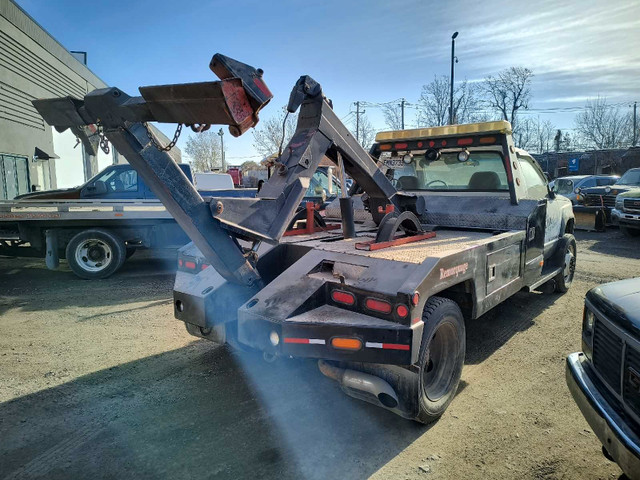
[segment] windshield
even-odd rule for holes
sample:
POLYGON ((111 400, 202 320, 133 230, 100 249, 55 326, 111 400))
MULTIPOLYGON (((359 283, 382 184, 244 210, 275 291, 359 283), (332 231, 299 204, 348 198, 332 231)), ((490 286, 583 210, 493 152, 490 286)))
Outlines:
POLYGON ((640 186, 640 170, 629 170, 620 178, 616 184, 621 185, 629 185, 640 186))
POLYGON ((558 194, 569 194, 573 193, 573 181, 569 179, 558 179, 555 183, 556 188, 555 189, 558 194))
POLYGON ((458 161, 458 151, 442 153, 439 159, 430 161, 426 159, 424 153, 413 156, 411 162, 407 165, 400 157, 393 157, 389 155, 380 159, 391 169, 387 174, 396 188, 400 190, 443 190, 458 191, 462 190, 477 191, 508 191, 507 178, 501 154, 497 152, 481 151, 471 152, 467 161, 458 161))

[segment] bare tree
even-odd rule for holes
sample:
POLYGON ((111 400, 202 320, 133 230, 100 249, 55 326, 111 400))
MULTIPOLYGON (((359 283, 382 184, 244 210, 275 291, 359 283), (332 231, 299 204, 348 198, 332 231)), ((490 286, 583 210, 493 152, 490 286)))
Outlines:
MULTIPOLYGON (((551 151, 554 147, 554 142, 559 130, 548 120, 541 121, 536 119, 536 149, 538 153, 543 153, 551 151)), ((560 141, 562 144, 562 139, 560 141)))
MULTIPOLYGON (((443 76, 435 76, 431 82, 423 86, 418 105, 417 119, 419 125, 430 126, 439 126, 448 124, 450 103, 450 77, 443 76)), ((466 80, 454 87, 453 117, 455 123, 467 123, 484 120, 480 110, 479 88, 466 80)))
POLYGON ((520 122, 517 129, 513 133, 514 140, 517 147, 527 150, 533 151, 537 145, 537 139, 538 127, 537 123, 534 119, 526 118, 520 122))
POLYGON ((554 141, 558 131, 554 125, 548 120, 541 121, 536 118, 524 118, 518 122, 517 127, 513 133, 516 146, 528 150, 532 152, 543 153, 550 151, 554 148, 554 141))
POLYGON ((207 172, 221 167, 221 149, 219 136, 216 132, 210 131, 205 131, 188 137, 185 148, 185 152, 191 157, 192 161, 191 165, 194 171, 199 172, 207 172))
POLYGON ((367 150, 371 147, 375 138, 376 131, 366 115, 362 112, 359 117, 359 122, 356 122, 355 115, 351 122, 353 131, 354 131, 359 142, 364 149, 367 150), (357 124, 358 132, 355 132, 357 124))
POLYGON ((244 162, 240 165, 241 171, 257 170, 261 168, 259 164, 258 163, 254 161, 249 160, 244 162))
POLYGON ((277 115, 272 117, 265 121, 263 120, 256 129, 252 132, 254 140, 253 146, 258 153, 266 157, 278 152, 281 144, 283 147, 289 142, 295 131, 297 114, 292 114, 286 115, 286 108, 283 107, 277 115), (283 123, 284 125, 284 133, 283 130, 283 123))
POLYGON ((382 110, 384 117, 386 126, 392 130, 400 130, 403 128, 402 115, 402 107, 400 102, 395 103, 388 103, 383 105, 382 110))
POLYGON ((533 73, 530 69, 523 67, 511 67, 502 71, 496 76, 490 76, 486 77, 482 86, 485 96, 485 101, 489 107, 497 111, 503 119, 510 122, 514 131, 517 129, 517 120, 518 112, 521 108, 528 109, 528 104, 531 97, 531 84, 533 73))
POLYGON ((576 115, 575 122, 577 132, 587 146, 594 147, 600 149, 621 147, 627 143, 630 135, 629 132, 632 128, 629 115, 625 114, 618 108, 607 104, 606 98, 599 97, 594 100, 588 100, 584 110, 576 115))

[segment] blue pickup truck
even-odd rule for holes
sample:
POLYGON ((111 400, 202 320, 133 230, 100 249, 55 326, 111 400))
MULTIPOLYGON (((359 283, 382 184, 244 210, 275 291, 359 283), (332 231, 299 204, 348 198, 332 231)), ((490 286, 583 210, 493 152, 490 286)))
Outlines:
MULTIPOLYGON (((60 200, 83 199, 153 199, 157 198, 132 167, 127 164, 120 164, 107 167, 85 183, 77 187, 65 189, 60 189, 29 193, 17 196, 15 200, 60 200)), ((254 197, 257 189, 245 188, 230 188, 219 190, 198 190, 202 196, 234 197, 254 197)), ((180 169, 193 184, 193 175, 189 164, 179 164, 180 169)))

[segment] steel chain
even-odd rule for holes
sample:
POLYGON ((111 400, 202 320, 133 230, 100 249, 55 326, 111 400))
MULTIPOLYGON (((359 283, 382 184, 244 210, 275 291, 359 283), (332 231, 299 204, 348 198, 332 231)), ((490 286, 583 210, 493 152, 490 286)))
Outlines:
POLYGON ((176 144, 180 136, 182 129, 183 124, 178 124, 172 140, 168 145, 164 146, 160 145, 155 138, 149 127, 147 123, 143 123, 143 124, 147 132, 147 134, 154 147, 160 151, 168 151, 172 149, 176 144))
POLYGON ((100 142, 99 140, 99 145, 102 151, 107 155, 111 152, 110 151, 109 141, 106 137, 102 132, 103 131, 99 131, 98 136, 99 134, 100 142))

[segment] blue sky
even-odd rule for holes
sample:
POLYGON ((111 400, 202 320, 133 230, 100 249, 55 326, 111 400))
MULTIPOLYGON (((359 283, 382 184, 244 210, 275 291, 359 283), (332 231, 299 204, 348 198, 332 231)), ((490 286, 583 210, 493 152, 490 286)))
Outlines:
MULTIPOLYGON (((130 94, 137 94, 137 86, 215 80, 207 65, 213 53, 220 52, 265 70, 265 80, 276 97, 260 115, 266 119, 287 101, 290 90, 299 76, 307 73, 319 81, 340 117, 348 117, 354 101, 385 102, 402 97, 416 103, 422 86, 437 74, 449 74, 450 38, 454 31, 460 32, 456 42, 456 79, 477 80, 511 66, 522 65, 534 71, 532 109, 528 114, 553 121, 559 128, 573 129, 573 108, 583 106, 587 98, 605 95, 610 103, 628 104, 640 98, 640 2, 611 0, 562 2, 543 0, 534 2, 502 1, 424 1, 406 0, 357 2, 326 0, 322 2, 270 1, 141 1, 17 0, 18 4, 68 49, 88 51, 88 66, 108 84, 117 86, 130 94)), ((225 135, 228 163, 239 163, 254 155, 251 131, 238 139, 225 135)), ((377 130, 385 129, 380 109, 370 108, 366 111, 377 130)), ((171 136, 175 126, 163 126, 163 131, 171 136)), ((411 125, 414 110, 407 110, 407 122, 411 125)))

